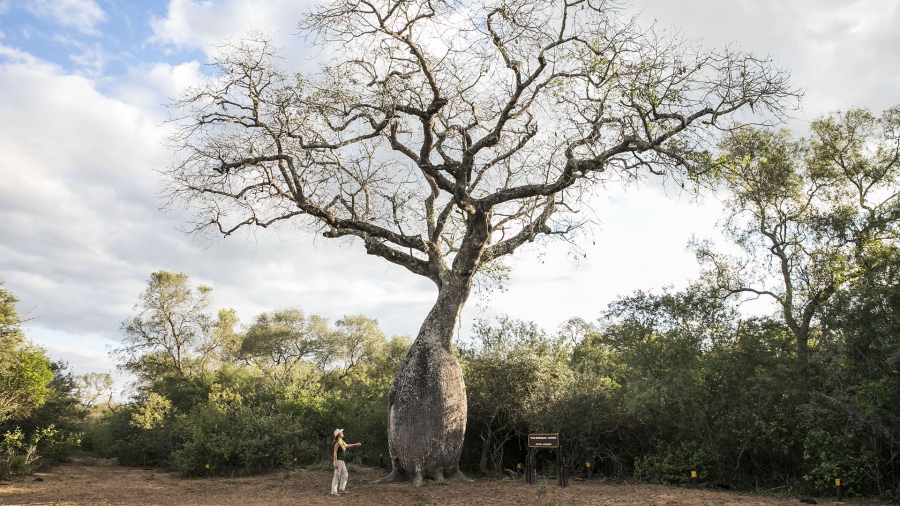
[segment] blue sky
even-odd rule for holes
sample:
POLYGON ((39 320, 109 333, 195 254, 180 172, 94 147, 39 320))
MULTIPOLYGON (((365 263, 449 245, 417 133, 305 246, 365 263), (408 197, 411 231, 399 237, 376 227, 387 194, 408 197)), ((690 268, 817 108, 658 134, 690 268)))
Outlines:
MULTIPOLYGON (((8 2, 0 22, 4 45, 25 49, 34 56, 57 65, 66 72, 112 77, 124 75, 135 62, 162 61, 175 53, 164 45, 151 42, 154 36, 153 21, 165 18, 167 2, 86 1, 44 2, 8 2)), ((195 59, 198 55, 178 55, 182 59, 195 59)))
MULTIPOLYGON (((314 68, 317 61, 295 32, 304 3, 287 0, 182 0, 160 1, 91 0, 0 0, 0 171, 0 281, 21 300, 19 310, 31 318, 27 333, 56 359, 69 361, 76 373, 111 371, 116 366, 105 350, 116 345, 121 321, 128 317, 151 272, 162 269, 187 273, 194 281, 212 286, 215 306, 235 308, 244 323, 263 311, 295 305, 334 319, 359 312, 379 319, 385 333, 414 335, 436 294, 431 283, 365 254, 358 243, 328 243, 288 228, 240 235, 226 240, 192 238, 178 231, 185 217, 160 210, 158 171, 173 159, 161 142, 168 130, 166 101, 202 77, 215 43, 256 28, 275 34, 287 62, 295 68, 314 68)), ((736 43, 746 50, 768 55, 791 72, 796 85, 807 89, 802 108, 788 125, 801 132, 811 119, 833 110, 863 105, 877 111, 900 103, 900 3, 893 0, 732 0, 636 0, 630 9, 644 24, 655 23, 712 46, 736 43)), ((666 285, 681 287, 697 275, 697 266, 684 246, 692 236, 717 237, 713 227, 721 212, 712 196, 699 203, 653 186, 623 190, 613 187, 592 202, 598 226, 579 245, 587 256, 574 262, 564 245, 523 251, 512 260, 513 274, 508 291, 493 295, 488 308, 471 299, 464 313, 459 335, 467 334, 475 317, 502 314, 534 321, 551 331, 571 316, 594 320, 611 300, 639 289, 655 291, 666 285)))

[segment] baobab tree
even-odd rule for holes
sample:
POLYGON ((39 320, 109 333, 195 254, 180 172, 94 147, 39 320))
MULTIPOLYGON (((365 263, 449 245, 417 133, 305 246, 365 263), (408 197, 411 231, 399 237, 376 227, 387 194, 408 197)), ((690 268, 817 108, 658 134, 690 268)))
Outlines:
POLYGON ((683 43, 678 37, 640 28, 623 14, 621 6, 602 0, 480 0, 465 3, 441 0, 332 0, 316 8, 300 22, 312 42, 333 58, 315 74, 284 72, 270 39, 256 34, 223 46, 216 63, 221 73, 176 101, 181 128, 172 143, 181 155, 167 174, 172 200, 195 209, 198 228, 228 235, 244 227, 269 227, 289 220, 329 237, 359 240, 367 252, 434 281, 438 294, 390 390, 388 428, 392 473, 385 480, 463 477, 458 468, 466 420, 466 395, 460 367, 452 351, 453 330, 478 272, 540 236, 571 239, 582 220, 577 214, 587 193, 610 180, 654 175, 685 181, 699 176, 709 167, 716 129, 726 128, 728 118, 744 108, 776 115, 797 98, 786 73, 773 67, 770 61, 727 48, 709 52, 683 43))

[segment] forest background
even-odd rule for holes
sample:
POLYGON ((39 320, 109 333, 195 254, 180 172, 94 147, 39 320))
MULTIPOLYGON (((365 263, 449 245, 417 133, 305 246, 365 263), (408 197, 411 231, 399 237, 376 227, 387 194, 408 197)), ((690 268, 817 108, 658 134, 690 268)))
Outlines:
MULTIPOLYGON (((713 482, 741 487, 784 487, 825 492, 839 476, 850 492, 897 497, 897 380, 896 215, 897 114, 852 110, 818 120, 805 141, 779 131, 752 131, 726 140, 721 149, 730 160, 717 183, 730 208, 722 232, 733 240, 737 256, 728 257, 701 241, 693 245, 704 275, 686 289, 634 293, 610 303, 599 322, 574 319, 549 332, 530 322, 504 318, 480 321, 459 351, 468 387, 470 412, 463 466, 491 475, 522 461, 524 433, 561 432, 573 470, 590 462, 595 473, 679 484, 693 468, 713 482), (734 294, 773 298, 776 310, 772 316, 749 317, 736 311, 734 294)), ((185 274, 153 272, 131 316, 120 327, 125 340, 116 351, 117 364, 137 378, 132 397, 124 402, 111 398, 111 378, 103 374, 74 375, 28 340, 12 292, 2 291, 2 420, 4 473, 27 472, 42 461, 64 458, 76 449, 118 458, 122 463, 171 465, 185 475, 202 473, 208 463, 214 473, 253 472, 321 460, 335 424, 368 443, 360 458, 375 464, 385 452, 384 427, 387 387, 410 341, 382 335, 373 319, 358 314, 331 322, 298 309, 273 308, 240 326, 234 311, 213 309, 210 289, 192 284, 185 274)))

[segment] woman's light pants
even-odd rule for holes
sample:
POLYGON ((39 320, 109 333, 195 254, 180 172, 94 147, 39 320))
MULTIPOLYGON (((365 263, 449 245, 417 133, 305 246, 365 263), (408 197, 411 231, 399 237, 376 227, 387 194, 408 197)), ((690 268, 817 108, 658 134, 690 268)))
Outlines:
POLYGON ((335 468, 331 489, 331 494, 337 494, 338 490, 343 491, 345 490, 348 479, 348 473, 344 460, 337 460, 338 466, 336 470, 335 468))

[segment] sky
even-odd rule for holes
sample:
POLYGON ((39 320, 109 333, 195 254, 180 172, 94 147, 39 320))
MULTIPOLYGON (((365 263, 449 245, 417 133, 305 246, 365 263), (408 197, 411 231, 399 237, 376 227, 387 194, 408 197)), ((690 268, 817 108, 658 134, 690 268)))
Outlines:
MULTIPOLYGON (((318 56, 298 34, 297 21, 308 4, 301 0, 0 0, 0 281, 19 299, 18 312, 29 319, 26 334, 55 360, 67 361, 74 373, 113 372, 117 363, 107 354, 121 339, 120 323, 136 312, 134 306, 153 271, 186 272, 193 282, 213 287, 213 308, 234 308, 245 325, 261 312, 294 306, 333 319, 360 313, 378 319, 385 334, 414 336, 437 294, 433 284, 379 258, 365 255, 360 243, 329 242, 289 227, 238 234, 227 239, 191 236, 180 231, 188 216, 163 209, 159 171, 174 159, 162 142, 169 130, 167 102, 204 75, 216 44, 258 28, 274 34, 292 68, 315 69, 318 56)), ((503 315, 536 322, 551 333, 568 318, 598 319, 609 302, 638 290, 681 289, 700 272, 686 245, 692 237, 717 239, 716 220, 722 216, 715 195, 697 199, 646 186, 603 190, 593 202, 594 227, 578 242, 579 256, 563 243, 520 250, 509 263, 513 270, 506 291, 492 294, 489 299, 470 298, 459 327, 459 337, 465 340, 475 319, 503 315)), ((832 111, 865 106, 876 112, 900 103, 900 2, 889 0, 634 0, 628 10, 647 26, 652 23, 714 48, 730 43, 758 55, 769 55, 777 65, 790 71, 795 85, 806 90, 802 105, 786 126, 802 133, 812 119, 832 111)))

